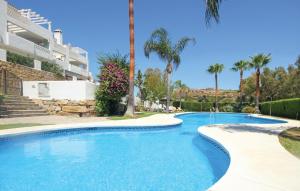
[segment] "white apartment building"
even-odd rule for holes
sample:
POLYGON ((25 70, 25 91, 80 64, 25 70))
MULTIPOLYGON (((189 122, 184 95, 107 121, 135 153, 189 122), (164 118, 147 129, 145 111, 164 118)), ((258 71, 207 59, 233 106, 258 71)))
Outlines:
POLYGON ((66 78, 70 80, 86 80, 91 78, 91 73, 89 73, 89 69, 88 52, 83 49, 78 47, 74 47, 69 44, 64 44, 62 31, 59 29, 52 31, 51 25, 51 21, 48 20, 30 9, 18 9, 11 5, 6 0, 0 0, 0 60, 6 61, 7 51, 30 57, 34 59, 34 68, 40 70, 41 68, 41 62, 44 61, 55 63, 63 68, 66 78))

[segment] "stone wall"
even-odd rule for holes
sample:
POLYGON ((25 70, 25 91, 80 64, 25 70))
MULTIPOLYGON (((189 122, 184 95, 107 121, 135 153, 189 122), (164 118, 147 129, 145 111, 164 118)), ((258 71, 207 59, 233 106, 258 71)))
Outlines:
POLYGON ((80 101, 62 100, 45 100, 35 99, 37 100, 32 100, 47 110, 49 114, 58 115, 76 115, 81 117, 84 116, 95 116, 95 101, 93 100, 80 101))
POLYGON ((63 77, 59 77, 54 74, 53 73, 40 70, 38 70, 25 66, 8 62, 2 61, 0 59, 0 70, 5 70, 15 75, 24 81, 51 81, 64 80, 64 78, 63 77))

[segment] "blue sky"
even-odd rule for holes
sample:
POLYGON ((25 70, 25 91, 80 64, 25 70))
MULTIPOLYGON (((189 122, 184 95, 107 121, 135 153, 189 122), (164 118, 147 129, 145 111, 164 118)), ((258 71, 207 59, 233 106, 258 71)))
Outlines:
MULTIPOLYGON (((259 53, 271 53, 273 59, 269 66, 273 68, 277 66, 287 66, 294 63, 300 52, 300 21, 299 0, 224 0, 221 9, 221 23, 206 27, 204 19, 204 0, 135 0, 136 68, 144 70, 149 67, 157 67, 164 69, 166 65, 154 55, 146 59, 143 52, 143 46, 153 30, 159 27, 167 28, 174 42, 183 36, 196 37, 197 45, 188 47, 182 54, 182 62, 179 68, 173 75, 173 80, 180 79, 190 87, 195 88, 214 87, 213 76, 209 75, 206 70, 210 64, 221 63, 225 64, 225 70, 220 76, 220 84, 222 89, 238 89, 239 75, 229 70, 234 62, 241 59, 247 59, 252 55, 259 53)), ((10 2, 19 8, 31 8, 53 22, 53 28, 62 28, 64 35, 64 41, 81 47, 89 51, 90 67, 94 75, 98 74, 97 53, 110 53, 118 51, 124 54, 129 53, 128 5, 128 0, 88 0, 82 1, 42 0, 10 0, 10 2)))

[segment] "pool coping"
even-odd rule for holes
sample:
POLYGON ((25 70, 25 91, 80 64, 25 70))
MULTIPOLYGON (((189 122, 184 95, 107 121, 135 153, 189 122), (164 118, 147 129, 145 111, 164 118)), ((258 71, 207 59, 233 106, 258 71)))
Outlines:
MULTIPOLYGON (((245 126, 252 128, 259 128, 267 134, 264 136, 276 135, 276 139, 279 133, 287 129, 294 127, 300 127, 300 121, 258 114, 248 114, 251 116, 258 118, 270 119, 275 120, 286 121, 286 123, 272 124, 242 124, 244 123, 236 124, 219 124, 207 125, 198 127, 198 133, 206 137, 215 141, 223 147, 228 152, 230 159, 230 163, 226 173, 214 184, 207 190, 211 191, 215 191, 252 190, 262 190, 279 191, 292 190, 289 188, 293 188, 297 187, 300 191, 300 186, 297 185, 298 181, 294 180, 289 181, 293 186, 285 184, 281 184, 272 180, 275 178, 263 177, 265 180, 261 180, 251 175, 255 174, 259 174, 261 169, 257 166, 256 168, 250 170, 255 172, 247 172, 247 167, 239 162, 241 159, 242 153, 237 152, 239 146, 241 150, 243 146, 241 143, 235 142, 235 144, 229 144, 230 135, 225 137, 226 134, 230 134, 233 132, 226 132, 226 128, 230 127, 231 128, 245 126), (243 169, 243 175, 236 169, 243 169), (275 184, 270 184, 271 181, 275 184)), ((278 140, 271 144, 276 144, 276 148, 279 152, 284 154, 286 164, 292 164, 288 167, 292 169, 296 167, 296 171, 291 169, 290 172, 299 172, 295 174, 275 174, 276 178, 280 179, 284 178, 286 182, 289 182, 287 177, 287 176, 294 177, 294 176, 299 177, 300 176, 300 161, 293 156, 281 146, 278 140), (290 166, 296 164, 297 166, 290 166)), ((272 165, 278 168, 285 168, 286 166, 282 167, 277 164, 272 165)), ((240 137, 240 141, 244 138, 240 137)), ((255 157, 262 157, 260 156, 252 156, 255 157)), ((273 168, 268 170, 274 170, 273 168)), ((251 159, 248 160, 251 162, 251 159)))
POLYGON ((0 138, 21 135, 41 133, 45 132, 69 130, 73 130, 93 128, 101 128, 106 129, 104 128, 112 129, 121 128, 119 129, 126 128, 137 129, 148 128, 169 127, 178 125, 182 123, 182 120, 175 118, 175 114, 165 115, 167 114, 156 114, 151 116, 143 118, 123 120, 112 120, 97 122, 73 123, 64 124, 48 125, 35 126, 31 127, 16 128, 0 130, 0 138))

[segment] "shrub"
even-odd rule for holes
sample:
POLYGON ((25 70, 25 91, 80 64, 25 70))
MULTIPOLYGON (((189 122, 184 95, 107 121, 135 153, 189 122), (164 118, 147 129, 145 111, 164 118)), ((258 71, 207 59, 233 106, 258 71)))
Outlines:
POLYGON ((47 71, 53 73, 58 76, 60 77, 64 76, 63 75, 64 70, 58 65, 53 63, 46 62, 42 62, 41 67, 42 70, 47 71))
POLYGON ((111 63, 104 63, 101 68, 101 72, 99 77, 100 79, 100 85, 96 92, 96 111, 99 116, 104 115, 124 114, 123 113, 119 113, 120 103, 122 97, 126 96, 128 91, 129 85, 129 80, 126 71, 117 64, 113 63, 109 62, 111 63))
MULTIPOLYGON (((209 102, 204 102, 200 103, 202 102, 190 101, 183 101, 182 103, 181 101, 181 106, 184 111, 211 111, 209 110, 213 107, 213 103, 209 102)), ((175 101, 174 103, 173 101, 173 106, 175 107, 179 107, 180 103, 179 101, 175 101)))
POLYGON ((226 112, 233 112, 234 111, 234 107, 231 105, 224 105, 221 109, 221 111, 226 112))
POLYGON ((271 107, 272 115, 280 117, 284 117, 294 119, 300 119, 300 98, 295 98, 293 99, 286 99, 269 102, 265 102, 260 105, 261 113, 264 114, 269 115, 270 111, 270 107, 271 107))
POLYGON ((34 59, 32 58, 27 57, 16 54, 8 51, 7 54, 7 61, 13 63, 22 65, 33 68, 34 66, 34 59))
POLYGON ((255 107, 249 106, 247 106, 243 108, 241 112, 244 113, 255 113, 256 112, 255 107))

